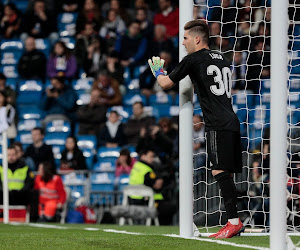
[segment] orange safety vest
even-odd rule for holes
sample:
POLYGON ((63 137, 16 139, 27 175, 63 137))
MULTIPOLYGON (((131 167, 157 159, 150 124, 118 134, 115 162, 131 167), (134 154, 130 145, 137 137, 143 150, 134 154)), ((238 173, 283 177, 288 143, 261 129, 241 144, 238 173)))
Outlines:
POLYGON ((63 187, 62 180, 58 175, 55 175, 50 181, 46 183, 42 180, 40 176, 37 176, 35 180, 35 189, 38 189, 40 193, 39 198, 40 202, 43 203, 50 200, 58 200, 63 203, 65 202, 66 196, 65 191, 63 187))

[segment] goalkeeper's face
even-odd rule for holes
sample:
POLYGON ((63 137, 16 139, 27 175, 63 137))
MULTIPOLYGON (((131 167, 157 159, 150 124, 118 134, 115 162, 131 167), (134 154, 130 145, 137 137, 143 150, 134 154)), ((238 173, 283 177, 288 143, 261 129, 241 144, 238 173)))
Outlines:
POLYGON ((196 50, 196 41, 195 36, 191 35, 189 32, 189 30, 187 30, 184 32, 184 36, 182 45, 184 45, 186 49, 188 54, 194 53, 196 50))

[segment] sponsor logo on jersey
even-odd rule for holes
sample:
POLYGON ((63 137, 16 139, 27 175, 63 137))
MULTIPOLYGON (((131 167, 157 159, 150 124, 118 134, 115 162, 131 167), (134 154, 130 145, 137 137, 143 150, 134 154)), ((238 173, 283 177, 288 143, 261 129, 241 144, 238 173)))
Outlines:
POLYGON ((212 59, 218 59, 223 60, 223 59, 222 55, 215 53, 209 53, 209 55, 210 55, 212 59))

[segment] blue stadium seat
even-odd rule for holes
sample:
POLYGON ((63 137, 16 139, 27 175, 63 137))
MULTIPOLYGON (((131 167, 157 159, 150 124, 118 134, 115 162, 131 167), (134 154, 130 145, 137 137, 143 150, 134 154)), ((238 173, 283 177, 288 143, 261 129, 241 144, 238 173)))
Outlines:
POLYGON ((107 118, 109 114, 112 110, 117 111, 120 116, 121 119, 119 119, 123 122, 129 121, 128 120, 132 114, 132 107, 128 106, 124 107, 125 106, 115 106, 108 108, 107 113, 107 118))
POLYGON ((7 51, 15 52, 16 51, 23 51, 23 42, 22 44, 21 40, 5 40, 1 42, 0 48, 2 52, 7 51))
POLYGON ((170 106, 171 104, 172 106, 173 100, 172 96, 167 94, 164 92, 158 92, 158 93, 150 95, 149 100, 149 105, 151 106, 159 104, 166 104, 170 106))
POLYGON ((92 135, 79 135, 75 138, 77 138, 77 144, 79 148, 80 149, 82 150, 84 157, 85 155, 87 165, 89 170, 91 170, 93 167, 94 157, 96 153, 96 149, 97 141, 96 136, 92 135))
POLYGON ((114 159, 116 160, 120 153, 119 153, 121 148, 120 147, 112 148, 104 147, 100 147, 97 152, 97 159, 99 160, 104 158, 109 159, 114 159))
POLYGON ((119 191, 123 191, 124 188, 129 185, 129 175, 124 174, 119 177, 118 188, 119 191))
MULTIPOLYGON (((257 105, 252 109, 248 110, 248 123, 251 124, 268 124, 270 121, 270 105, 257 105)), ((258 126, 260 125, 256 125, 254 126, 258 126)))
POLYGON ((46 133, 44 140, 46 144, 52 146, 52 149, 55 161, 56 167, 58 168, 60 164, 61 154, 62 152, 65 148, 65 140, 66 142, 67 135, 58 135, 50 133, 48 133, 47 135, 46 133))
POLYGON ((69 13, 65 12, 67 13, 62 13, 58 14, 57 21, 59 34, 61 37, 68 36, 74 36, 76 31, 76 22, 78 14, 79 13, 69 13))
POLYGON ((31 144, 33 143, 32 138, 31 132, 29 131, 21 131, 23 132, 18 132, 17 137, 16 135, 15 141, 21 142, 24 150, 31 144))
POLYGON ((21 56, 22 56, 22 51, 1 51, 0 62, 3 65, 17 65, 21 56))
POLYGON ((94 191, 114 191, 114 181, 115 177, 114 173, 108 172, 105 172, 101 173, 92 173, 91 180, 91 190, 94 191))
POLYGON ((59 40, 65 42, 66 46, 71 50, 75 48, 76 41, 74 37, 75 36, 63 36, 65 37, 60 37, 59 40))
POLYGON ((76 102, 76 104, 80 106, 81 105, 85 105, 89 103, 90 101, 90 93, 88 93, 85 91, 77 91, 77 94, 78 98, 76 102))
POLYGON ((36 44, 36 48, 44 53, 46 56, 47 57, 49 56, 51 49, 51 47, 50 42, 48 38, 39 38, 35 39, 36 44))
POLYGON ((147 101, 146 96, 142 95, 143 94, 133 93, 128 93, 123 96, 123 105, 126 106, 131 106, 136 102, 141 102, 145 105, 147 105, 147 101))
POLYGON ((172 106, 168 104, 156 104, 153 108, 153 115, 157 118, 159 119, 163 117, 175 117, 179 115, 179 106, 172 106))
POLYGON ((18 105, 17 108, 18 118, 21 120, 39 120, 43 118, 44 116, 44 112, 40 109, 38 105, 18 105))
POLYGON ((238 106, 238 108, 248 108, 248 109, 252 108, 255 102, 255 97, 257 96, 249 92, 245 91, 241 91, 232 95, 232 103, 238 106))
POLYGON ((17 86, 18 82, 17 79, 13 78, 8 78, 6 81, 6 85, 10 87, 14 90, 16 91, 17 90, 17 86))
POLYGON ((30 131, 34 128, 37 127, 41 127, 41 124, 39 120, 29 119, 27 120, 19 120, 18 123, 17 128, 18 132, 30 131))
POLYGON ((25 80, 21 81, 18 87, 17 104, 34 104, 39 103, 42 96, 43 86, 42 82, 39 80, 25 80))
POLYGON ((85 158, 86 163, 88 170, 92 170, 93 166, 94 158, 95 154, 94 150, 90 149, 82 149, 83 154, 85 158))
POLYGON ((64 185, 70 188, 72 192, 74 192, 75 197, 74 197, 75 199, 81 197, 83 197, 85 194, 85 188, 88 184, 88 181, 84 174, 72 172, 73 173, 65 174, 61 175, 64 185))
POLYGON ((105 157, 105 158, 100 159, 94 164, 93 169, 94 171, 105 172, 115 172, 116 166, 116 158, 105 157))
POLYGON ((64 137, 65 136, 69 136, 71 133, 71 126, 70 122, 63 120, 55 120, 48 122, 46 125, 46 134, 50 134, 60 136, 60 135, 64 137))
POLYGON ((0 68, 0 72, 4 72, 3 73, 6 77, 7 78, 17 79, 19 76, 17 69, 17 66, 15 65, 1 65, 0 68))
POLYGON ((95 135, 78 135, 76 136, 77 142, 78 147, 82 150, 87 149, 92 149, 92 150, 96 149, 97 143, 97 139, 95 135))
POLYGON ((298 77, 296 78, 294 78, 290 77, 288 83, 288 87, 290 92, 300 92, 300 81, 298 77))
POLYGON ((74 79, 72 82, 72 86, 75 91, 88 91, 88 93, 91 89, 91 88, 93 81, 92 79, 74 79))

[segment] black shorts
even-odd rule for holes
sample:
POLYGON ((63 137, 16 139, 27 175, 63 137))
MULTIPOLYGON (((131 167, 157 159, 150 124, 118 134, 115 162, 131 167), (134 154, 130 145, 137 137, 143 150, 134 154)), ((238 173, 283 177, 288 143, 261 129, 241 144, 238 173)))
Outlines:
POLYGON ((240 173, 242 170, 242 159, 241 140, 239 132, 223 131, 207 131, 207 145, 208 159, 212 164, 211 170, 222 170, 227 171, 231 173, 240 173))

